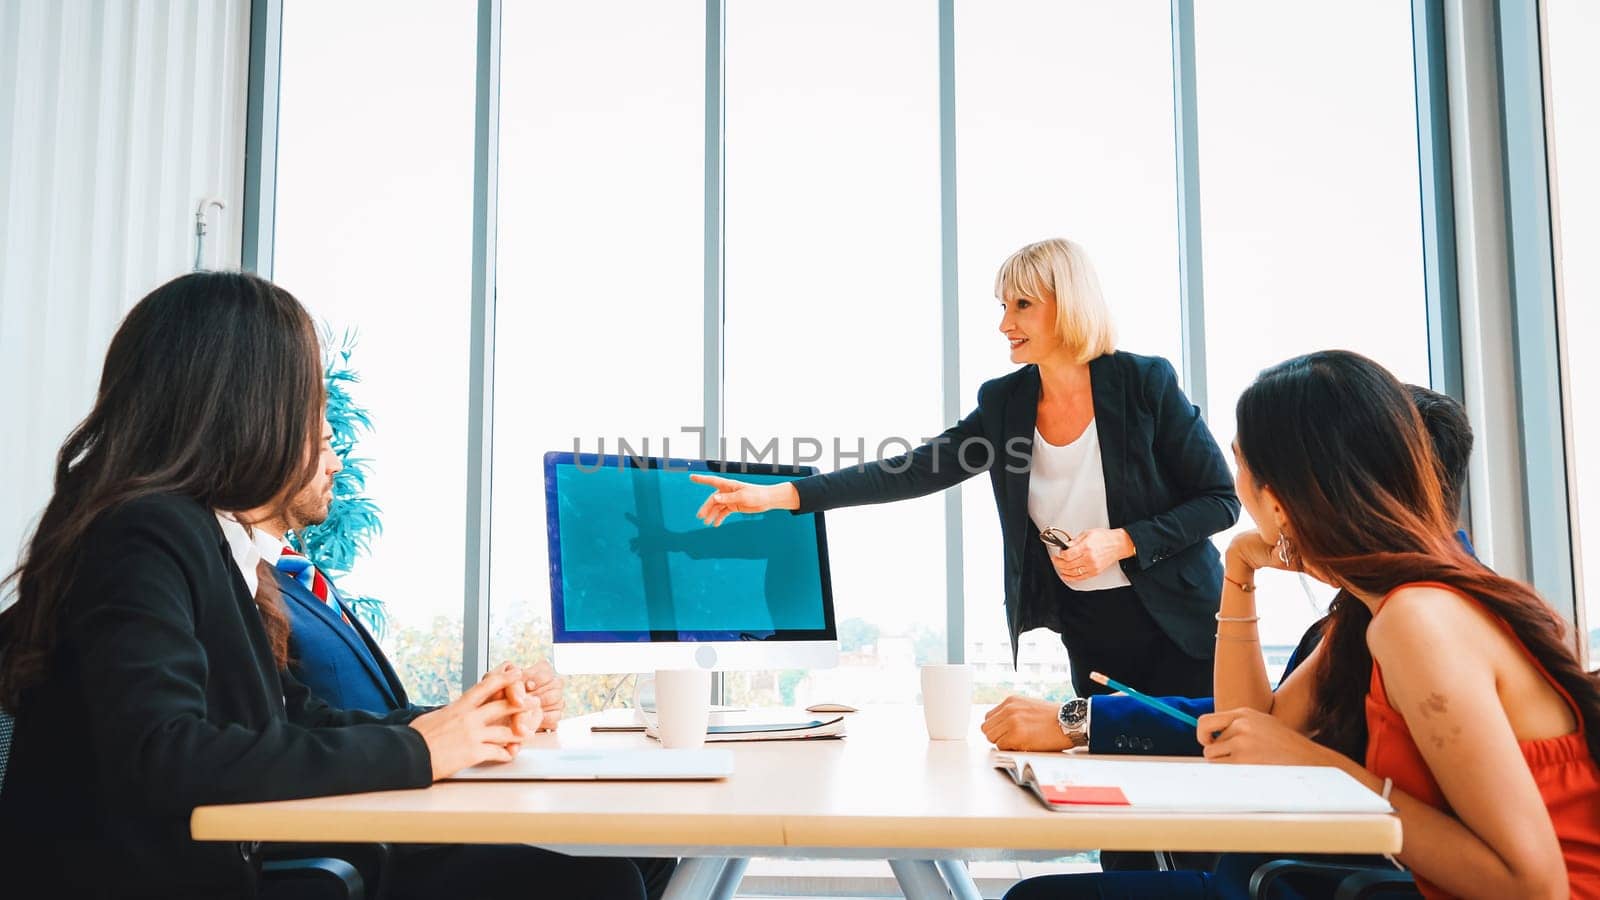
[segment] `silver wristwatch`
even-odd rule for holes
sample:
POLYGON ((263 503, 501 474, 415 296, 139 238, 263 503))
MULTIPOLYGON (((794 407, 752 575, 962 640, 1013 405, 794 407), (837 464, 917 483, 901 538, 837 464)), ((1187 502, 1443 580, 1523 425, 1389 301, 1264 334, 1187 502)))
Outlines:
POLYGON ((1058 720, 1063 734, 1072 739, 1073 746, 1081 746, 1088 743, 1089 716, 1089 701, 1085 698, 1075 698, 1062 704, 1058 713, 1058 720))

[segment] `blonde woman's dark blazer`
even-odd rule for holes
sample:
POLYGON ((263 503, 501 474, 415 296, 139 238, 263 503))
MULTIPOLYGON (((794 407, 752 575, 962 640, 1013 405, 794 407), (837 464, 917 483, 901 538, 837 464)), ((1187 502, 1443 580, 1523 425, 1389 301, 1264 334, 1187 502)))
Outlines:
MULTIPOLYGON (((1165 359, 1117 351, 1089 362, 1110 527, 1127 529, 1137 551, 1120 565, 1154 622, 1187 654, 1200 660, 1213 654, 1214 616, 1220 601, 1222 570, 1220 555, 1208 538, 1236 523, 1240 507, 1225 458, 1198 410, 1182 392, 1171 364, 1165 359)), ((977 408, 937 438, 902 456, 796 481, 801 513, 912 498, 951 487, 980 472, 988 472, 1000 517, 1004 548, 1004 597, 1014 656, 1021 631, 1056 622, 1051 608, 1058 580, 1027 511, 1030 462, 1041 382, 1037 366, 1030 365, 981 385, 977 408)))

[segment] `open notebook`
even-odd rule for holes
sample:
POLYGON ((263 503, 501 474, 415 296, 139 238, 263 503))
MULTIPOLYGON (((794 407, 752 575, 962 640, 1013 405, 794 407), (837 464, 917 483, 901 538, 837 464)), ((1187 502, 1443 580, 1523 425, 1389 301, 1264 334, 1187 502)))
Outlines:
POLYGON ((1131 759, 1088 758, 1061 753, 996 754, 995 765, 1021 786, 1035 794, 1046 807, 1055 811, 1152 811, 1221 813, 1391 813, 1391 804, 1339 769, 1326 767, 1213 764, 1131 759))

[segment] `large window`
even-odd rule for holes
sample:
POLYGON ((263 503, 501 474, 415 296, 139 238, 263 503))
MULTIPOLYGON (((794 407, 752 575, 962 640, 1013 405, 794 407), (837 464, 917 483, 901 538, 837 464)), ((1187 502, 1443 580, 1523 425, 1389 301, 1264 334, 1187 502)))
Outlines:
MULTIPOLYGON (((469 411, 477 8, 428 2, 318 4, 288 0, 284 14, 274 274, 336 332, 356 330, 357 399, 372 410, 374 430, 361 444, 385 530, 344 586, 388 603, 387 645, 419 699, 442 700, 460 683, 462 632, 467 431, 479 421, 492 441, 490 660, 543 656, 550 643, 542 456, 547 450, 602 449, 694 456, 708 407, 728 442, 707 454, 813 463, 826 470, 900 452, 943 429, 941 360, 954 350, 964 413, 983 382, 1012 370, 999 332, 992 277, 1003 258, 1026 243, 1061 235, 1083 243, 1096 264, 1125 349, 1183 364, 1171 5, 1163 0, 1110 5, 1089 0, 962 0, 954 5, 954 57, 940 60, 938 4, 725 0, 720 88, 707 137, 706 7, 630 0, 597 6, 540 0, 502 4, 493 409, 469 411), (955 133, 958 330, 942 332, 941 124, 955 133), (706 141, 721 154, 722 242, 706 246, 706 141), (706 346, 707 296, 721 299, 721 343, 706 346), (954 73, 954 122, 941 123, 940 77, 954 73), (707 359, 720 364, 721 383, 706 385, 707 359)), ((1368 353, 1414 383, 1428 380, 1409 9, 1381 0, 1305 9, 1266 0, 1198 4, 1195 34, 1206 361, 1204 414, 1224 447, 1232 439, 1234 398, 1261 367, 1298 353, 1337 345, 1368 353)), ((1065 654, 1053 633, 1026 634, 1014 671, 1004 618, 1000 534, 986 477, 964 484, 961 521, 947 523, 941 496, 828 514, 833 583, 845 663, 837 672, 733 674, 727 684, 734 702, 913 701, 917 666, 947 654, 947 534, 961 529, 964 650, 987 700, 1011 691, 1059 697, 1069 689, 1065 654)), ((1291 645, 1316 612, 1291 581, 1262 591, 1269 654, 1291 645)), ((615 680, 573 679, 573 709, 598 705, 615 680)), ((1588 282, 1568 254, 1568 298, 1588 282)), ((1571 234, 1583 217, 1581 200, 1563 204, 1571 234)))
MULTIPOLYGON (((906 444, 939 432, 940 281, 937 9, 919 0, 872 3, 734 1, 726 9, 726 428, 731 456, 747 442, 760 449, 776 438, 783 462, 808 462, 825 471, 905 451, 906 444)), ((801 702, 817 699, 911 703, 919 691, 916 664, 945 658, 945 581, 943 500, 932 498, 827 513, 833 590, 845 651, 839 670, 729 676, 730 698, 742 702, 801 702)))
MULTIPOLYGON (((1066 236, 1086 246, 1118 325, 1120 347, 1136 353, 1165 356, 1181 367, 1170 18, 1167 4, 1060 3, 1049 0, 1007 0, 957 4, 956 103, 959 232, 960 358, 963 412, 974 407, 979 385, 1014 369, 998 327, 1000 308, 992 293, 995 274, 1004 258, 1027 243, 1066 236)), ((1012 689, 1047 697, 1071 692, 1065 652, 1055 634, 1040 629, 1022 636, 1015 672, 1006 626, 999 522, 988 477, 977 477, 962 487, 966 649, 984 699, 998 699, 1012 689)))
POLYGON ((337 339, 349 330, 358 340, 349 362, 362 376, 351 392, 370 411, 373 427, 361 440, 356 454, 371 461, 367 492, 382 509, 383 532, 339 587, 349 593, 383 600, 389 620, 381 639, 415 701, 436 704, 459 690, 461 680, 468 342, 472 219, 475 20, 473 6, 415 2, 354 2, 330 4, 291 0, 284 8, 274 278, 303 302, 337 339))
POLYGON ((1600 245, 1600 171, 1593 162, 1600 157, 1600 61, 1590 49, 1600 40, 1600 8, 1580 0, 1548 0, 1544 3, 1551 152, 1551 180, 1561 293, 1563 300, 1568 391, 1566 400, 1572 432, 1568 451, 1574 455, 1579 526, 1574 549, 1580 561, 1579 593, 1585 604, 1590 666, 1600 665, 1600 359, 1588 345, 1600 331, 1600 260, 1591 249, 1600 245))
MULTIPOLYGON (((619 452, 619 439, 634 452, 694 457, 698 444, 681 429, 700 427, 702 417, 704 12, 698 6, 635 1, 601 6, 556 2, 506 3, 502 27, 501 108, 489 660, 526 660, 547 655, 550 642, 549 586, 543 455, 550 450, 619 452)), ((579 713, 596 707, 610 692, 606 679, 569 678, 569 706, 579 713)))
MULTIPOLYGON (((1198 90, 1209 424, 1224 449, 1233 441, 1235 399, 1262 368, 1300 353, 1334 348, 1358 351, 1385 365, 1401 380, 1426 386, 1429 381, 1428 339, 1422 255, 1410 6, 1379 0, 1316 6, 1257 0, 1201 5, 1196 16, 1196 82, 1198 90)), ((1331 591, 1309 582, 1310 598, 1288 573, 1269 572, 1261 579, 1261 634, 1269 658, 1291 648, 1331 598, 1331 591)), ((1250 522, 1244 515, 1238 528, 1216 539, 1220 546, 1250 522)))

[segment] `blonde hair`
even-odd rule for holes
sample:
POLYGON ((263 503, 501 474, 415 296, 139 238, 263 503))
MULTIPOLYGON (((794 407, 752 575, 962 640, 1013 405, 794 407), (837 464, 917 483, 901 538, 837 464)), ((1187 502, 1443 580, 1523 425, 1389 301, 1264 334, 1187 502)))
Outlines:
POLYGON ((1094 268, 1084 248, 1069 240, 1055 238, 1023 246, 1004 261, 995 278, 995 296, 1003 300, 1020 296, 1038 300, 1048 297, 1056 302, 1056 325, 1058 334, 1077 362, 1084 363, 1115 350, 1115 328, 1094 268))

